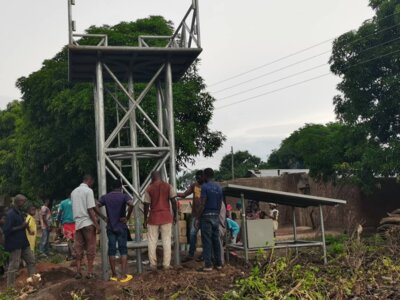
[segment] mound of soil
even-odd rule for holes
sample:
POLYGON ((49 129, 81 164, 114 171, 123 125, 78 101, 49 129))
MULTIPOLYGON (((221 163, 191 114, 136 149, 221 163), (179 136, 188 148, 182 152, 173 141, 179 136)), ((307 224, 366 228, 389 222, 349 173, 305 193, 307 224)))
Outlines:
POLYGON ((162 270, 145 273, 135 278, 129 286, 135 298, 144 299, 152 298, 159 299, 169 299, 171 295, 191 287, 203 290, 204 289, 209 289, 219 294, 229 289, 237 278, 243 276, 244 274, 241 270, 233 266, 228 265, 221 271, 214 270, 214 271, 207 273, 199 272, 196 270, 203 265, 199 263, 192 262, 185 264, 181 267, 168 270, 162 270))
MULTIPOLYGON (((42 277, 42 285, 38 291, 28 296, 28 299, 39 300, 71 300, 74 293, 82 299, 97 300, 113 299, 117 300, 140 299, 169 299, 172 295, 189 288, 204 290, 211 290, 218 294, 222 294, 231 287, 236 279, 244 275, 242 270, 233 266, 227 266, 221 271, 216 270, 208 273, 198 272, 197 269, 201 268, 202 264, 193 261, 168 270, 147 271, 139 275, 134 275, 134 279, 130 282, 125 284, 97 279, 88 280, 84 278, 80 280, 74 279, 74 271, 64 266, 45 263, 41 263, 37 265, 37 269, 42 277)), ((26 270, 22 270, 18 279, 18 286, 21 287, 25 285, 26 275, 26 270)))
MULTIPOLYGON (((108 299, 112 296, 116 295, 117 296, 121 295, 121 289, 114 285, 110 282, 106 282, 99 280, 77 280, 73 278, 69 277, 68 279, 50 285, 46 285, 42 288, 36 293, 31 295, 28 299, 37 300, 69 300, 73 299, 72 295, 75 294, 81 297, 81 299, 95 299, 97 300, 108 299)), ((118 297, 115 299, 124 299, 122 298, 118 297)))

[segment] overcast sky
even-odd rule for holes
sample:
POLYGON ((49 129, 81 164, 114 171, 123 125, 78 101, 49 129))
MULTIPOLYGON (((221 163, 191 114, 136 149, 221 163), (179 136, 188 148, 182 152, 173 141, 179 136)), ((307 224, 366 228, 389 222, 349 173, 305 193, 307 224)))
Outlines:
MULTIPOLYGON (((199 158, 195 167, 202 168, 208 166, 217 167, 223 155, 229 152, 232 145, 235 150, 248 150, 265 160, 272 149, 278 147, 281 140, 306 123, 324 123, 334 120, 332 101, 338 79, 331 75, 276 92, 271 92, 329 72, 329 65, 319 66, 328 62, 329 54, 320 54, 331 49, 331 42, 326 43, 297 55, 217 85, 215 83, 332 38, 357 27, 373 15, 367 0, 246 0, 200 0, 200 12, 203 53, 200 71, 217 100, 216 108, 263 94, 268 94, 243 103, 216 110, 211 127, 224 133, 228 137, 224 147, 212 158, 199 158), (316 58, 281 71, 274 71, 312 56, 316 58), (260 78, 245 84, 240 84, 256 77, 260 78), (304 74, 294 75, 308 69, 304 74), (238 93, 243 93, 232 97, 227 97, 238 93), (260 77, 267 72, 272 74, 260 77)), ((0 109, 4 108, 8 102, 21 96, 14 83, 17 79, 39 69, 44 59, 52 58, 67 42, 67 0, 44 0, 36 1, 14 0, 3 3, 0 12, 0 109)), ((177 24, 183 16, 190 4, 191 0, 76 0, 74 15, 79 33, 91 25, 113 24, 154 15, 162 15, 177 24)))

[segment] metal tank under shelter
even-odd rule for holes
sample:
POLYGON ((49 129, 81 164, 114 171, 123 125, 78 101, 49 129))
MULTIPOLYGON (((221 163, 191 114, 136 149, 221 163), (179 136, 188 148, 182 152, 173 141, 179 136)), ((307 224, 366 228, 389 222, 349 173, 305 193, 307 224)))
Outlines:
MULTIPOLYGON (((114 179, 120 178, 123 183, 124 191, 134 199, 135 241, 130 244, 130 248, 136 249, 137 270, 140 274, 143 270, 141 250, 147 247, 147 243, 141 239, 142 225, 142 203, 145 190, 150 183, 150 171, 147 178, 141 180, 139 170, 142 161, 153 170, 159 170, 165 179, 176 189, 176 157, 174 123, 173 83, 178 81, 202 52, 201 43, 198 0, 193 0, 183 19, 172 36, 138 36, 138 46, 133 47, 127 46, 108 45, 108 36, 104 34, 75 34, 75 22, 72 17, 72 9, 75 5, 75 0, 68 0, 68 10, 69 42, 68 46, 69 62, 69 80, 74 83, 93 83, 97 152, 98 194, 103 195, 107 193, 106 182, 107 174, 114 179), (110 123, 106 120, 105 107, 106 100, 115 103, 116 123, 112 131, 106 132, 105 125, 110 123), (157 107, 157 113, 155 117, 143 107, 157 107), (155 40, 164 41, 165 46, 152 46, 155 40), (137 83, 141 85, 140 94, 134 94, 137 83), (148 101, 152 101, 153 105, 144 105, 148 101), (87 41, 96 41, 89 45, 87 41)), ((107 239, 105 227, 105 223, 101 221, 101 234, 100 241, 103 279, 108 279, 107 239)), ((173 229, 174 241, 174 255, 175 265, 180 263, 179 248, 179 228, 176 224, 173 229)))

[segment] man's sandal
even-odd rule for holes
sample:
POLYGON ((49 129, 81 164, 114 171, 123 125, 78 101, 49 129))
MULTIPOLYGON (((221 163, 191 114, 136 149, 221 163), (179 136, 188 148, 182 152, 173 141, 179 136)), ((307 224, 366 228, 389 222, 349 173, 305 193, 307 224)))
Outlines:
POLYGON ((120 280, 121 283, 125 283, 128 282, 133 279, 133 276, 129 274, 127 274, 125 278, 120 280))

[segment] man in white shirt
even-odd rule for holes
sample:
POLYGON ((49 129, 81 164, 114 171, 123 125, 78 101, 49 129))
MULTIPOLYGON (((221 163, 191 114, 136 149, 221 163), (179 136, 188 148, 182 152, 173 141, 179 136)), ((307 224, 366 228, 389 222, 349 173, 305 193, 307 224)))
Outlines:
POLYGON ((76 229, 74 248, 75 246, 77 272, 75 276, 76 279, 82 279, 81 266, 81 262, 83 258, 84 249, 86 252, 88 268, 88 272, 86 278, 89 279, 94 278, 93 267, 96 251, 96 233, 101 232, 95 214, 95 209, 96 205, 93 191, 91 188, 95 182, 91 175, 85 175, 83 179, 83 183, 71 193, 72 206, 76 229))

